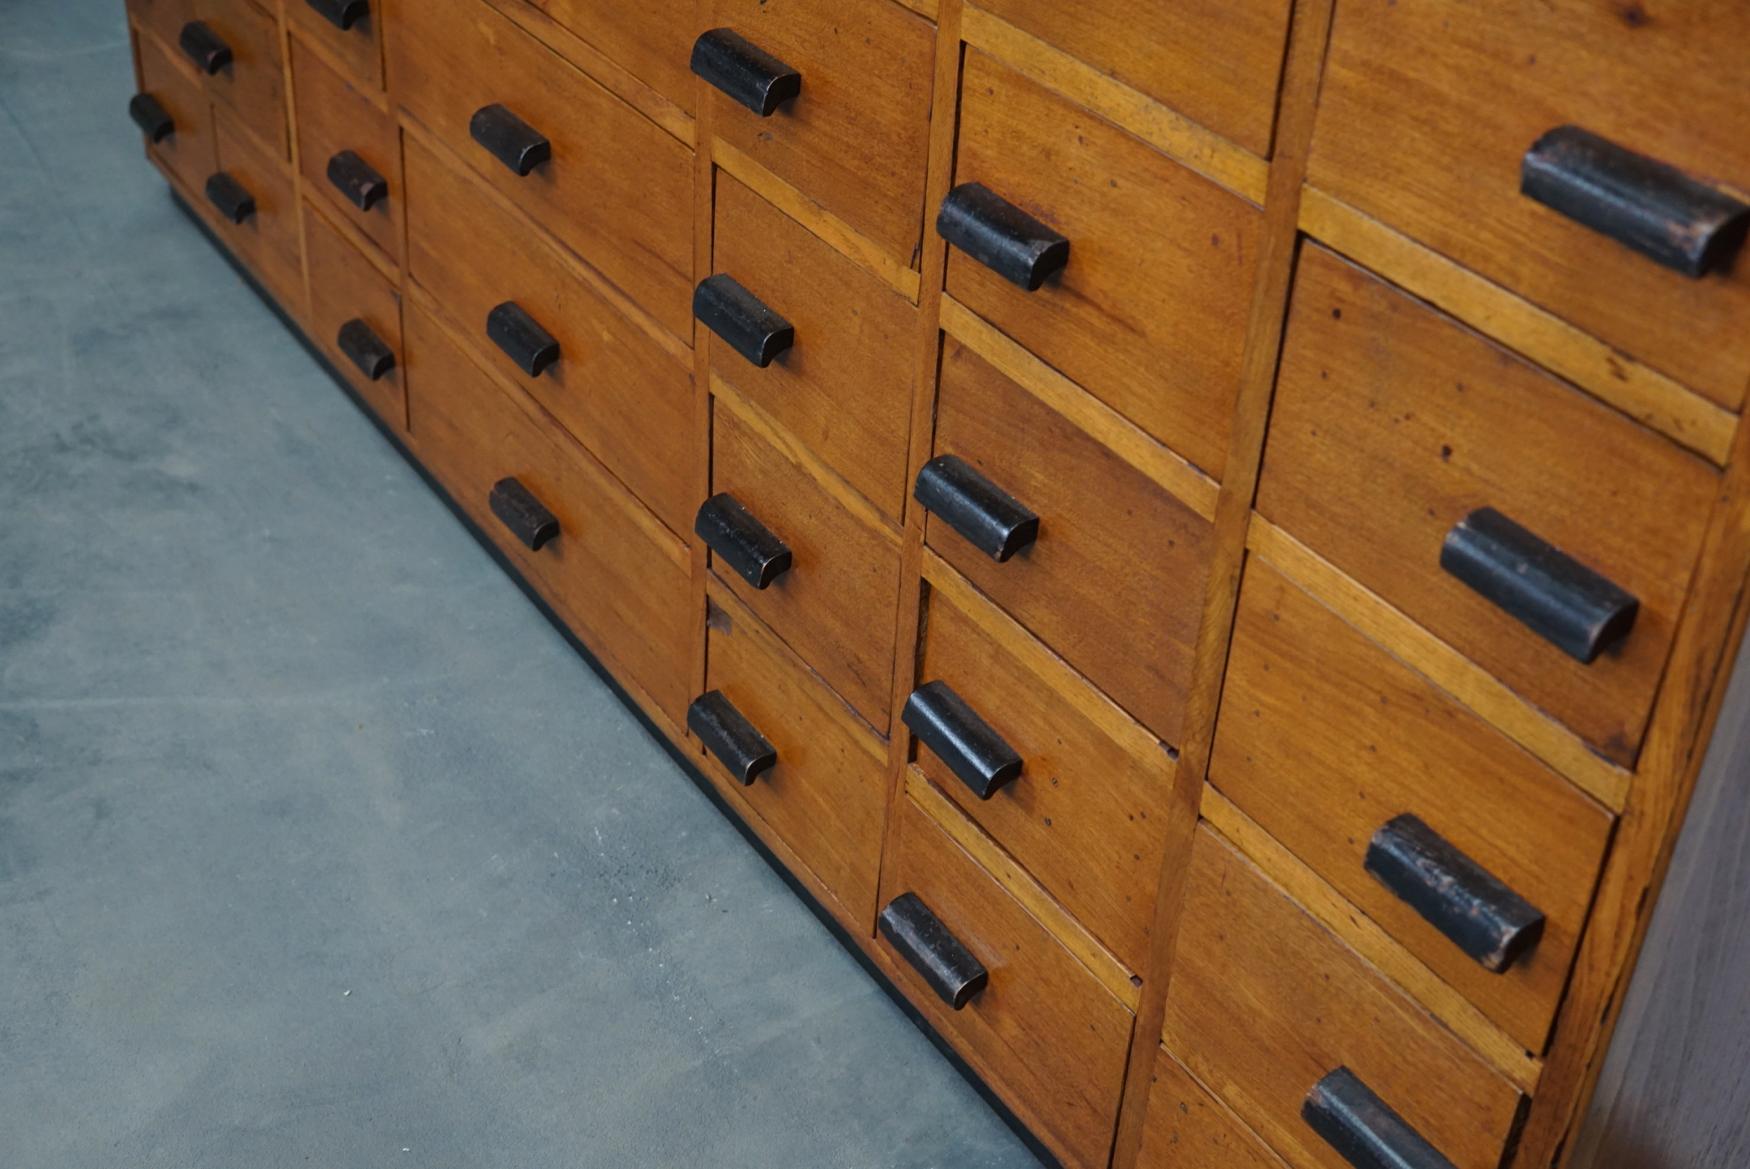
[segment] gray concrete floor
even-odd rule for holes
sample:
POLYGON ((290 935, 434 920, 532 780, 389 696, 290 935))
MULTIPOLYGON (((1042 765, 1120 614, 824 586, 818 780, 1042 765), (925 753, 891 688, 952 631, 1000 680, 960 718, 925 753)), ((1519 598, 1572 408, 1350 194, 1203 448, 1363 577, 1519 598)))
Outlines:
POLYGON ((121 0, 0 0, 0 1167, 498 1166, 1005 1167, 1035 1164, 1013 1136, 719 815, 170 203, 124 115, 131 84, 121 0))

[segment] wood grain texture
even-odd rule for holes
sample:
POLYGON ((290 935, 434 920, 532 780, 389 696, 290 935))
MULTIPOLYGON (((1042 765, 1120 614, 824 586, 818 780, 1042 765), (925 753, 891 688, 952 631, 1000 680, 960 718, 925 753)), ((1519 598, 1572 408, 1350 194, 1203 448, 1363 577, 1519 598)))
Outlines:
MULTIPOLYGON (((240 225, 216 219, 218 233, 254 269, 273 294, 295 306, 295 312, 303 314, 303 274, 299 220, 293 177, 285 162, 268 157, 227 106, 213 106, 218 168, 233 176, 254 198, 255 212, 240 225)), ((197 196, 204 208, 212 210, 203 193, 197 196)), ((201 192, 205 180, 194 188, 201 192)))
POLYGON ((309 301, 308 332, 330 362, 387 424, 399 432, 407 429, 407 409, 402 362, 402 316, 399 289, 326 219, 325 214, 306 196, 302 208, 309 301), (337 339, 343 324, 361 319, 395 355, 396 366, 374 382, 364 377, 339 347, 337 339))
POLYGON ((203 81, 209 93, 228 106, 239 122, 268 154, 281 161, 289 158, 285 81, 279 30, 276 20, 247 0, 196 0, 196 14, 232 49, 232 63, 203 81))
POLYGON ((694 108, 694 85, 688 65, 693 40, 702 29, 695 27, 694 0, 642 0, 629 4, 616 0, 523 0, 529 5, 595 48, 691 115, 694 108))
POLYGON ((168 52, 177 53, 178 33, 186 23, 198 18, 197 0, 126 0, 127 10, 140 27, 155 36, 168 52))
POLYGON ((1148 1121, 1137 1163, 1138 1169, 1281 1169, 1284 1163, 1221 1103, 1204 1089, 1169 1051, 1161 1050, 1155 1061, 1151 1083, 1148 1121))
POLYGON ((329 57, 340 64, 351 82, 369 91, 381 91, 384 86, 384 44, 386 29, 381 3, 375 4, 347 30, 341 30, 316 11, 306 0, 283 0, 284 23, 308 43, 319 44, 329 57))
POLYGON ((136 34, 140 92, 152 94, 176 123, 174 133, 161 142, 147 145, 147 152, 192 189, 198 192, 217 167, 217 155, 210 103, 205 93, 150 30, 142 29, 136 34))
POLYGON ((401 255, 405 190, 402 180, 399 130, 392 112, 378 107, 369 96, 316 52, 309 50, 298 36, 289 40, 291 73, 295 107, 299 170, 304 191, 322 202, 332 218, 349 221, 397 264, 401 255), (355 153, 388 182, 388 195, 366 212, 350 201, 327 179, 328 162, 342 150, 355 153))

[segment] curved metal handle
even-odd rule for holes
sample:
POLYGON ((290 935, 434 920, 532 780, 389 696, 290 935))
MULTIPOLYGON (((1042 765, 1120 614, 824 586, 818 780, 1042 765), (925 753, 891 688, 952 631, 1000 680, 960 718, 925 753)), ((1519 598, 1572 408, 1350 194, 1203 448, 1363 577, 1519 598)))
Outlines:
POLYGON ((1676 168, 1623 147, 1572 124, 1547 131, 1523 156, 1520 193, 1691 278, 1728 268, 1750 230, 1750 205, 1693 179, 1676 168))
POLYGON ((1014 749, 945 682, 933 680, 911 693, 902 712, 903 723, 950 768, 979 799, 987 800, 1022 773, 1023 760, 1014 749))
POLYGON ((551 143, 547 138, 500 103, 479 109, 470 119, 470 133, 474 140, 518 176, 526 177, 537 167, 551 159, 551 143))
POLYGON ((130 100, 128 109, 130 117, 152 145, 160 143, 173 134, 175 129, 174 120, 156 98, 147 93, 138 93, 130 100))
POLYGON ((907 892, 894 899, 879 915, 878 927, 902 958, 911 965, 943 1001, 955 1010, 960 1010, 988 984, 988 970, 959 941, 916 894, 907 892))
POLYGON ((800 73, 729 28, 718 28, 703 33, 693 45, 690 62, 691 71, 758 116, 768 117, 783 103, 796 97, 801 88, 802 78, 800 73))
POLYGON ((342 31, 347 31, 369 14, 369 0, 307 0, 309 6, 342 31))
POLYGON ((489 505, 492 512, 516 538, 532 551, 539 551, 549 542, 560 535, 560 523, 556 516, 513 476, 498 481, 490 491, 489 505))
POLYGON ((1001 276, 1029 292, 1038 290, 1051 276, 1065 267, 1070 255, 1070 240, 981 184, 974 182, 955 187, 942 202, 936 225, 939 236, 1001 276))
POLYGON ((520 369, 531 377, 537 377, 559 360, 561 352, 559 342, 514 301, 506 301, 490 310, 486 324, 487 335, 520 369))
POLYGON ((179 37, 179 46, 200 71, 212 76, 233 63, 232 48, 202 21, 191 21, 182 27, 179 37))
POLYGON ((389 189, 387 180, 352 150, 343 150, 334 155, 328 162, 326 172, 328 180, 346 199, 362 211, 368 211, 388 197, 389 189))
POLYGON ((205 192, 209 201, 233 224, 241 224, 256 212, 256 204, 253 195, 228 173, 220 171, 209 177, 205 185, 205 192))
POLYGON ((764 589, 792 567, 792 552, 785 543, 756 519, 741 503, 728 493, 718 493, 703 503, 695 516, 694 531, 718 557, 755 589, 764 589))
POLYGON ((369 381, 376 382, 396 368, 394 353, 370 327, 364 320, 355 318, 344 323, 337 334, 337 346, 369 381))
POLYGON ((794 345, 795 331, 790 322, 768 307, 737 281, 725 274, 716 274, 702 281, 695 290, 693 312, 698 320, 755 366, 765 369, 779 355, 794 345))
POLYGON ((695 700, 688 708, 687 727, 743 786, 750 786, 758 776, 777 763, 777 751, 729 700, 720 690, 712 690, 695 700))
POLYGON ((914 498, 928 511, 946 523, 970 543, 998 562, 1005 562, 1038 539, 1039 517, 959 457, 945 454, 932 460, 921 469, 914 484, 914 498))
POLYGON ((1454 1169, 1454 1165, 1396 1113, 1347 1067, 1340 1067, 1323 1077, 1302 1103, 1302 1119, 1355 1169, 1454 1169))

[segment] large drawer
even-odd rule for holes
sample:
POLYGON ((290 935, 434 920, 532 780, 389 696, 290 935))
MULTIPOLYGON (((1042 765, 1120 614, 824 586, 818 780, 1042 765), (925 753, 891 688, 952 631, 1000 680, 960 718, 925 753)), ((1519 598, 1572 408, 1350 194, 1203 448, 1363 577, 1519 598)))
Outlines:
POLYGON ((155 99, 174 121, 174 131, 162 141, 148 145, 149 152, 192 191, 198 193, 216 166, 216 153, 210 101, 202 89, 168 56, 155 36, 137 36, 138 61, 142 91, 155 99))
POLYGON ((639 0, 634 4, 619 0, 523 0, 561 24, 687 112, 693 109, 693 79, 687 65, 695 28, 695 0, 639 0))
POLYGON ((296 111, 299 164, 306 192, 312 192, 336 217, 351 223, 394 260, 400 260, 404 197, 400 173, 400 135, 392 112, 383 108, 295 36, 289 40, 296 111), (368 186, 358 180, 367 173, 356 165, 359 161, 382 182, 368 186))
POLYGON ((214 117, 218 169, 249 194, 252 210, 239 222, 232 222, 216 211, 211 187, 207 187, 202 208, 217 220, 219 235, 247 264, 280 302, 296 316, 304 313, 304 287, 297 205, 289 164, 263 154, 257 140, 244 133, 228 107, 215 106, 214 117))
POLYGON ((308 334, 355 389, 388 425, 403 431, 407 424, 401 334, 401 298, 395 285, 325 217, 325 213, 306 197, 303 215, 309 298, 308 334))
POLYGON ((387 0, 372 0, 361 15, 353 17, 344 29, 324 14, 340 7, 335 0, 283 0, 285 17, 289 27, 312 42, 319 43, 344 69, 350 82, 372 91, 382 90, 384 83, 384 49, 387 0))
POLYGON ((1696 558, 1717 478, 1701 460, 1319 247, 1306 248, 1296 281, 1258 499, 1260 513, 1574 729, 1604 755, 1623 764, 1634 760, 1696 558), (1442 568, 1443 546, 1458 522, 1487 507, 1639 599, 1638 614, 1627 637, 1587 665, 1442 568))

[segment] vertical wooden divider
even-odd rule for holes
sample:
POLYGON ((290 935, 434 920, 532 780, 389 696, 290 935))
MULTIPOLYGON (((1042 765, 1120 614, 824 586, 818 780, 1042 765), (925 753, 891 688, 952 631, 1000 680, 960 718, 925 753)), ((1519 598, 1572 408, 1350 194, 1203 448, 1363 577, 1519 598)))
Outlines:
MULTIPOLYGON (((299 285, 302 292, 302 303, 296 307, 302 317, 308 317, 311 298, 308 252, 302 188, 303 184, 290 39, 290 27, 285 11, 286 4, 298 0, 276 0, 273 6, 282 68, 283 104, 285 112, 293 210, 298 241, 299 285)), ((403 235, 406 230, 406 215, 403 215, 403 235)))
MULTIPOLYGON (((712 155, 714 130, 711 98, 704 81, 694 76, 694 221, 693 282, 695 286, 711 274, 713 251, 715 168, 712 155)), ((712 443, 709 333, 695 319, 693 323, 694 461, 695 504, 701 503, 710 495, 712 443)), ((707 674, 706 591, 707 552, 703 542, 689 532, 681 533, 687 540, 691 558, 692 658, 685 671, 693 696, 704 692, 707 674)), ((694 0, 694 32, 710 28, 712 0, 694 0)), ((685 745, 694 755, 702 755, 702 748, 683 724, 678 729, 685 737, 685 745)))

